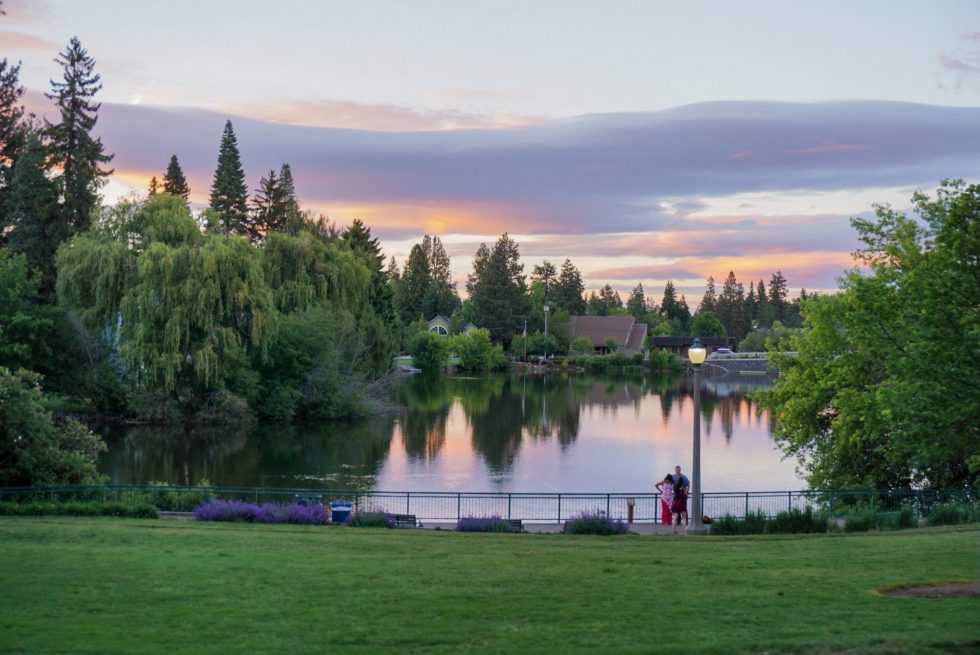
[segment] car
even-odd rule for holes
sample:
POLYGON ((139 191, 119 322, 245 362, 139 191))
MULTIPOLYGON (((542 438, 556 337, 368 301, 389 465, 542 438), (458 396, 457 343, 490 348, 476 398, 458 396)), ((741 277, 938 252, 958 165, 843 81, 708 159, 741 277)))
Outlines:
POLYGON ((718 348, 708 355, 707 359, 726 359, 735 357, 735 353, 731 349, 725 348, 718 348))

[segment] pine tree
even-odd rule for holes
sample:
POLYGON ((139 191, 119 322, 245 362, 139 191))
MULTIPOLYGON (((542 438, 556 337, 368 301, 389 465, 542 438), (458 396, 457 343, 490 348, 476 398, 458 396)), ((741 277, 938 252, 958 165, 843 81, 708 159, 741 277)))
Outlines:
POLYGON ((541 286, 543 293, 543 298, 545 302, 550 300, 556 283, 557 271, 555 265, 546 260, 540 265, 533 266, 531 277, 532 281, 537 283, 541 286))
POLYGON ((279 179, 274 170, 270 170, 267 176, 260 178, 259 187, 251 201, 251 211, 245 228, 245 233, 254 244, 271 231, 280 231, 285 224, 286 216, 279 179))
POLYGON ((230 119, 226 123, 220 144, 217 165, 210 193, 210 208, 216 213, 223 232, 246 235, 248 226, 247 203, 248 193, 236 137, 230 119))
POLYGON ((707 278, 705 293, 701 301, 697 310, 699 314, 703 312, 715 312, 717 299, 716 294, 715 283, 712 275, 707 278))
POLYGON ((768 302, 768 295, 763 280, 761 279, 757 282, 756 299, 757 308, 756 315, 760 327, 770 328, 773 320, 772 312, 768 302))
POLYGON ((281 190, 283 202, 289 205, 298 205, 296 197, 295 186, 290 165, 284 162, 281 166, 279 176, 279 185, 281 190))
POLYGON ((102 141, 90 135, 96 125, 101 104, 91 100, 102 87, 100 75, 94 72, 95 62, 74 36, 66 48, 55 61, 63 67, 63 81, 51 80, 52 92, 45 97, 55 101, 60 113, 60 122, 53 124, 46 121, 47 148, 52 164, 61 171, 58 181, 62 198, 61 219, 71 228, 70 235, 89 228, 91 211, 100 203, 99 191, 113 171, 102 169, 114 156, 104 154, 102 141))
POLYGON ((427 318, 437 315, 451 316, 454 311, 460 307, 461 303, 456 292, 456 282, 452 279, 451 268, 451 262, 439 237, 433 236, 425 248, 428 255, 429 267, 429 284, 426 290, 423 302, 423 315, 427 318))
POLYGON ((730 271, 723 286, 722 292, 715 305, 715 313, 725 329, 727 335, 733 337, 737 340, 741 340, 744 335, 744 286, 738 282, 733 271, 730 271))
POLYGON ((47 296, 54 291, 55 278, 54 255, 62 241, 67 240, 72 234, 71 227, 61 219, 58 203, 58 186, 48 175, 45 151, 38 134, 31 132, 28 137, 25 148, 14 167, 9 192, 6 199, 6 210, 14 227, 7 241, 13 249, 25 254, 32 269, 40 272, 40 293, 47 296))
POLYGON ((0 62, 0 242, 2 242, 5 229, 11 223, 6 208, 14 165, 25 147, 27 136, 27 131, 24 121, 24 108, 19 104, 25 90, 19 83, 20 64, 15 66, 9 65, 7 60, 3 58, 0 62))
POLYGON ((168 194, 181 197, 185 200, 185 203, 189 201, 189 196, 190 190, 183 172, 180 166, 176 155, 174 153, 170 159, 164 176, 163 185, 163 191, 168 194))
POLYGON ((776 271, 771 278, 769 286, 769 302, 773 316, 773 320, 779 320, 785 323, 787 318, 788 310, 788 298, 787 280, 780 271, 776 271))
POLYGON ((148 196, 154 196, 159 193, 159 184, 157 180, 156 176, 152 176, 149 183, 148 188, 148 196))
POLYGON ((433 318, 424 316, 424 300, 430 281, 429 259, 427 248, 426 235, 421 244, 415 244, 412 248, 401 275, 400 282, 400 292, 397 294, 400 302, 398 309, 403 323, 407 325, 415 320, 433 318))
POLYGON ((586 302, 583 296, 585 288, 579 270, 567 258, 562 265, 554 291, 554 299, 559 309, 563 309, 571 316, 586 314, 586 302))
POLYGON ((668 280, 665 285, 663 297, 661 304, 661 310, 667 319, 679 318, 680 314, 679 306, 676 296, 675 288, 671 280, 668 280))
POLYGON ((630 315, 634 317, 638 321, 642 321, 648 312, 648 308, 642 283, 638 283, 632 291, 627 301, 626 308, 630 315))
POLYGON ((480 245, 473 263, 473 271, 468 278, 467 286, 473 313, 473 322, 482 327, 488 329, 496 342, 509 344, 514 336, 522 327, 527 315, 527 290, 517 244, 505 232, 490 250, 485 243, 480 245))

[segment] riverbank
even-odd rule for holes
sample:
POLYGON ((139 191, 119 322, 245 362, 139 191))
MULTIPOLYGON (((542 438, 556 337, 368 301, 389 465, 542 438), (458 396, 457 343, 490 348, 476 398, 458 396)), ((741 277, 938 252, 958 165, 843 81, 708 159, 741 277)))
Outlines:
POLYGON ((421 530, 347 529, 111 519, 0 518, 0 571, 9 604, 0 621, 5 652, 141 653, 346 652, 581 652, 746 653, 772 652, 925 653, 969 652, 980 644, 975 618, 980 607, 977 597, 928 599, 887 597, 877 590, 890 585, 975 578, 976 526, 878 534, 752 538, 593 537, 452 533, 421 530))

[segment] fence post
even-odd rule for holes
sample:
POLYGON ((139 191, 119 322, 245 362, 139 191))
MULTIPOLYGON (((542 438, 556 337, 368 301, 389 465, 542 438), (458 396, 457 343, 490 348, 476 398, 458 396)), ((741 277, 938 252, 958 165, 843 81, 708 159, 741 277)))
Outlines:
POLYGON ((557 521, 560 525, 561 521, 561 495, 559 492, 557 499, 557 505, 558 513, 557 521))
POLYGON ((457 491, 457 521, 461 521, 461 493, 457 491))
POLYGON ((876 502, 877 490, 873 490, 871 496, 871 514, 873 515, 875 512, 876 502))
POLYGON ((607 493, 607 503, 606 516, 611 519, 610 508, 610 494, 607 493))
POLYGON ((745 512, 743 518, 747 518, 749 513, 749 492, 745 492, 745 512))
POLYGON ((406 514, 411 514, 410 507, 410 492, 406 492, 406 514))
POLYGON ((792 511, 792 490, 786 493, 788 493, 788 511, 792 511))
POLYGON ((829 518, 834 518, 834 491, 830 489, 829 496, 830 496, 829 501, 829 518))
POLYGON ((511 506, 512 494, 508 492, 507 501, 508 499, 507 508, 507 517, 509 521, 511 518, 511 506))

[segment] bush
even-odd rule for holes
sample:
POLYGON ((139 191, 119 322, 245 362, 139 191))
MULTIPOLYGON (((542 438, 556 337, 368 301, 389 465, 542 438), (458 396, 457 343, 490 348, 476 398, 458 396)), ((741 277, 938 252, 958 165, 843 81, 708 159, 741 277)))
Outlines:
POLYGON ((130 507, 128 515, 133 518, 138 518, 155 519, 159 518, 159 511, 155 506, 148 504, 140 504, 130 507))
POLYGON ((141 518, 159 518, 159 513, 155 506, 144 504, 131 506, 120 503, 84 502, 73 501, 62 503, 49 503, 35 502, 22 504, 10 502, 0 502, 0 515, 27 516, 107 516, 141 518))
POLYGON ((847 515, 845 518, 844 532, 854 532, 869 531, 874 523, 874 515, 870 512, 864 512, 847 515))
MULTIPOLYGON (((492 343, 490 332, 483 328, 479 328, 466 333, 453 336, 450 341, 450 347, 457 355, 460 361, 459 365, 462 370, 485 372, 506 368, 507 360, 501 345, 492 343)), ((425 368, 420 365, 415 364, 420 368, 425 368)))
POLYGON ((366 511, 351 512, 346 519, 345 524, 352 527, 377 528, 388 528, 393 527, 393 516, 382 510, 368 510, 366 511))
POLYGON ((625 534, 629 532, 629 525, 621 520, 613 520, 602 512, 591 512, 585 511, 578 516, 565 522, 563 531, 567 534, 580 534, 603 535, 625 534))
POLYGON ((683 367, 678 358, 668 351, 662 349, 655 351, 650 351, 648 359, 648 365, 651 370, 677 370, 683 367))
POLYGON ((482 532, 497 533, 510 532, 511 528, 510 523, 499 516, 479 517, 468 516, 460 519, 455 527, 456 531, 465 532, 482 532))
POLYGON ((153 489, 144 496, 146 502, 156 507, 161 511, 179 511, 190 512, 210 499, 210 482, 204 478, 193 491, 176 490, 169 483, 161 482, 150 482, 149 486, 153 489))
POLYGON ((304 504, 294 503, 287 505, 272 503, 264 503, 260 505, 239 501, 212 500, 193 510, 196 520, 209 521, 252 522, 275 524, 290 524, 323 525, 327 523, 327 511, 323 505, 316 503, 304 504))
POLYGON ((903 507, 900 511, 892 512, 879 513, 875 515, 875 526, 880 530, 892 530, 905 529, 915 527, 916 523, 913 511, 911 507, 903 507))
POLYGON ((970 522, 971 517, 971 512, 969 506, 959 503, 951 502, 935 506, 925 521, 930 526, 953 525, 970 522))
POLYGON ((425 371, 441 371, 448 363, 449 349, 448 338, 427 331, 415 334, 408 342, 408 349, 413 359, 413 366, 425 371))
POLYGON ((591 354, 594 350, 593 344, 589 338, 584 336, 578 336, 570 343, 570 351, 583 354, 591 354))
POLYGON ((761 509, 756 512, 749 512, 744 519, 740 519, 727 514, 723 517, 714 520, 710 527, 710 534, 715 535, 739 535, 762 534, 766 532, 766 527, 769 519, 761 509))
POLYGON ((803 510, 793 509, 779 513, 766 524, 767 533, 778 534, 821 533, 827 532, 827 517, 822 514, 815 514, 810 506, 803 510))

